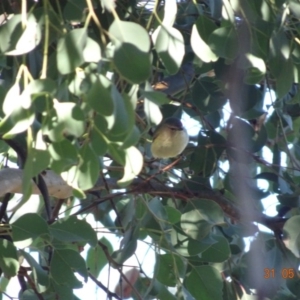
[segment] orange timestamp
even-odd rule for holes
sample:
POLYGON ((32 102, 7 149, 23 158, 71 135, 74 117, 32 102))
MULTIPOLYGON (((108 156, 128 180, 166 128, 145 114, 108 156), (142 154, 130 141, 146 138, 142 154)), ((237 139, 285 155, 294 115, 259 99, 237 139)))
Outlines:
MULTIPOLYGON (((284 279, 291 279, 295 277, 296 276, 295 271, 293 268, 283 268, 280 273, 281 277, 284 279)), ((271 268, 265 268, 264 271, 264 278, 267 279, 275 278, 276 274, 275 269, 271 268)))

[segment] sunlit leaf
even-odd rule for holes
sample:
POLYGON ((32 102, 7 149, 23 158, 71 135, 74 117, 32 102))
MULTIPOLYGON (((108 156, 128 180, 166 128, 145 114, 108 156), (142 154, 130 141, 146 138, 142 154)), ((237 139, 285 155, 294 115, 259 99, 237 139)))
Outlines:
POLYGON ((150 56, 149 52, 150 48, 150 39, 147 31, 138 24, 132 22, 128 22, 117 20, 115 20, 109 28, 109 33, 114 44, 115 48, 113 54, 113 59, 115 66, 122 76, 123 76, 128 80, 134 83, 139 83, 148 79, 150 72, 150 56))
POLYGON ((68 74, 74 71, 77 67, 81 66, 84 62, 84 56, 83 52, 85 48, 87 41, 87 34, 85 28, 75 29, 68 33, 58 41, 57 50, 57 68, 61 74, 68 74))
POLYGON ((0 37, 1 43, 0 48, 1 52, 3 52, 7 55, 12 55, 12 56, 25 54, 31 51, 40 43, 41 39, 41 28, 35 17, 31 13, 27 19, 24 28, 23 28, 20 14, 16 14, 6 23, 0 27, 0 37))
POLYGON ((211 49, 209 45, 207 44, 209 36, 216 28, 216 25, 210 20, 206 17, 204 16, 200 16, 197 21, 196 24, 193 25, 191 37, 191 44, 192 48, 195 53, 201 60, 205 62, 216 61, 218 57, 211 49))
POLYGON ((65 134, 66 135, 72 135, 76 137, 80 137, 83 133, 84 131, 85 121, 83 113, 81 109, 75 103, 67 102, 57 102, 54 104, 54 108, 57 115, 57 127, 56 129, 60 131, 60 140, 62 140, 65 134))
POLYGON ((180 32, 176 29, 172 27, 168 26, 159 26, 154 34, 154 41, 156 50, 164 65, 170 74, 174 74, 177 73, 181 65, 184 55, 185 51, 183 38, 180 32))
POLYGON ((117 182, 122 186, 125 186, 129 184, 141 171, 143 166, 143 157, 139 150, 135 147, 131 147, 125 150, 125 154, 126 160, 124 170, 124 175, 122 179, 117 182))

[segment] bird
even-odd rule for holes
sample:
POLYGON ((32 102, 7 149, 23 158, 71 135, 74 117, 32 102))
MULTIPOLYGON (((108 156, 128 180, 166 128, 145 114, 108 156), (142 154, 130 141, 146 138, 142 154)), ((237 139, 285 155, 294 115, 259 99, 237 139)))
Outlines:
POLYGON ((163 159, 175 157, 182 153, 186 147, 189 141, 189 136, 180 119, 176 117, 170 117, 163 120, 157 127, 154 132, 151 147, 151 151, 154 158, 158 158, 163 159))

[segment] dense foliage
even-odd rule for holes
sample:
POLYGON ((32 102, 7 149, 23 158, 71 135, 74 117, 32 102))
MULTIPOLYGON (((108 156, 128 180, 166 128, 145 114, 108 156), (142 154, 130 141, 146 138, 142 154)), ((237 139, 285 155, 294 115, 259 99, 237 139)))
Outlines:
POLYGON ((2 162, 0 174, 0 270, 0 295, 12 299, 6 289, 11 279, 18 278, 20 299, 75 299, 74 290, 82 287, 84 281, 92 281, 112 299, 195 299, 220 300, 249 299, 299 299, 300 215, 299 205, 300 161, 300 101, 298 89, 300 74, 300 2, 296 0, 198 0, 192 1, 82 0, 0 0, 0 147, 2 162), (190 142, 181 157, 159 162, 151 158, 150 146, 153 127, 168 116, 183 117, 186 125, 195 124, 199 135, 190 137, 190 142), (138 241, 146 241, 155 253, 152 275, 143 271, 143 262, 128 272, 123 268, 127 260, 138 252, 138 241), (106 264, 119 271, 122 280, 114 291, 97 278, 106 264), (267 216, 262 202, 276 206, 276 216, 267 216), (110 242, 112 235, 120 239, 120 248, 113 247, 110 242), (23 206, 30 204, 31 212, 24 213, 23 206), (250 249, 246 248, 245 237, 250 237, 250 249), (40 194, 38 202, 32 194, 40 194))

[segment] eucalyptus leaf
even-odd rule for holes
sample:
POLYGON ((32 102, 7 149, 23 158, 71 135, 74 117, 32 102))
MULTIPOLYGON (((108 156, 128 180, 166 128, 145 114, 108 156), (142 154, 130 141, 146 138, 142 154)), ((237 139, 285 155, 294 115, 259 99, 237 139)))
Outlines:
POLYGON ((194 268, 186 277, 184 281, 184 285, 191 294, 197 299, 209 299, 222 300, 222 285, 221 274, 214 268, 210 266, 200 266, 194 268))
POLYGON ((6 277, 10 278, 11 277, 16 276, 19 269, 19 263, 17 254, 17 250, 13 244, 14 243, 12 243, 6 239, 0 239, 0 266, 2 270, 6 277))
POLYGON ((180 32, 176 29, 172 27, 163 25, 163 26, 157 28, 154 34, 154 41, 156 50, 164 65, 170 74, 174 74, 177 73, 182 63, 185 51, 183 38, 180 32))
POLYGON ((222 210, 217 204, 211 201, 202 199, 203 200, 196 200, 192 201, 185 207, 185 211, 181 217, 181 227, 184 233, 196 240, 201 240, 209 234, 212 227, 216 225, 220 225, 224 224, 224 218, 222 210))
POLYGON ((34 239, 42 237, 45 241, 49 241, 49 231, 48 226, 45 220, 41 218, 38 214, 34 213, 27 213, 22 216, 15 221, 12 225, 12 233, 14 241, 18 247, 26 247, 33 243, 34 239))
POLYGON ((68 33, 63 37, 59 39, 57 47, 57 57, 56 55, 57 63, 57 67, 58 71, 62 74, 68 74, 74 71, 77 67, 81 66, 84 62, 84 56, 83 52, 86 46, 87 40, 87 34, 86 29, 82 28, 80 29, 75 29, 68 33))
POLYGON ((138 24, 122 21, 116 19, 109 28, 109 33, 112 39, 115 48, 113 52, 113 60, 116 68, 121 75, 131 82, 138 83, 147 80, 150 74, 150 39, 147 31, 138 24))
POLYGON ((232 26, 228 26, 224 27, 221 27, 217 29, 214 30, 211 34, 209 38, 208 43, 213 52, 220 57, 222 57, 228 59, 233 59, 237 56, 238 46, 238 38, 237 33, 234 27, 232 26))
POLYGON ((67 242, 84 242, 88 243, 93 247, 95 247, 97 243, 97 239, 96 234, 92 228, 90 224, 83 220, 80 220, 74 216, 71 216, 57 221, 50 226, 49 229, 52 236, 59 240, 67 242))
POLYGON ((126 160, 124 170, 124 175, 122 179, 118 181, 118 184, 122 186, 126 186, 141 172, 143 165, 143 157, 139 150, 135 147, 131 147, 125 150, 125 154, 126 160))
POLYGON ((56 283, 60 285, 65 285, 71 288, 78 288, 82 287, 82 283, 75 277, 74 270, 78 273, 83 277, 86 282, 88 275, 84 259, 80 255, 78 252, 67 249, 63 250, 54 250, 53 256, 51 260, 50 268, 50 272, 51 276, 56 283))

